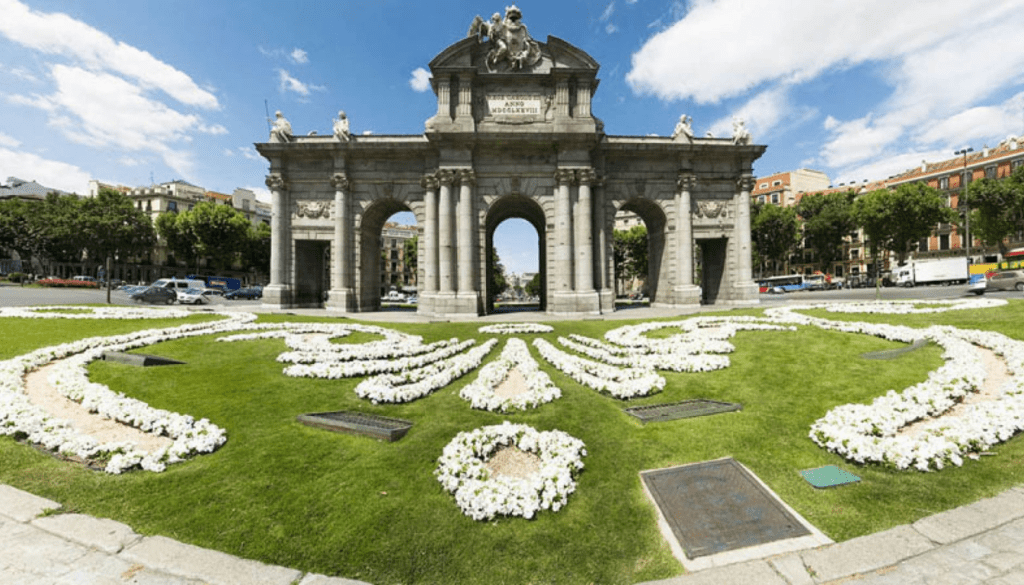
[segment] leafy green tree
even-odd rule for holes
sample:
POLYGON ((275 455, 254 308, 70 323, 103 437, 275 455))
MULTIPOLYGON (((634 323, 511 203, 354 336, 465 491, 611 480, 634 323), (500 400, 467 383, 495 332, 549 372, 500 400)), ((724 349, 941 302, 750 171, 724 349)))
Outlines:
POLYGON ((418 267, 418 235, 411 238, 406 240, 405 239, 403 254, 405 268, 415 275, 418 267))
POLYGON ((505 270, 497 252, 496 248, 492 248, 492 262, 491 285, 490 289, 494 295, 499 295, 505 292, 509 286, 505 274, 505 270))
POLYGON ((269 274, 271 250, 271 227, 262 222, 252 226, 248 234, 248 240, 242 251, 242 267, 260 274, 269 274))
POLYGON ((873 255, 877 256, 881 250, 893 250, 901 264, 909 253, 915 249, 918 241, 930 235, 937 225, 943 222, 954 223, 958 220, 956 212, 946 206, 946 200, 939 191, 922 183, 908 183, 899 185, 893 190, 883 189, 870 192, 856 199, 853 206, 853 214, 857 223, 863 228, 870 241, 873 255))
POLYGON ((525 286, 525 291, 528 296, 539 296, 541 292, 541 284, 540 280, 541 276, 539 272, 532 277, 532 278, 525 286))
POLYGON ((1008 250, 1006 240, 1016 234, 1024 225, 1024 167, 1018 167, 1009 177, 999 180, 984 178, 970 184, 961 203, 971 210, 971 235, 980 238, 986 245, 997 246, 1004 256, 1008 250))
POLYGON ((205 201, 198 204, 191 210, 175 214, 161 214, 157 220, 157 230, 175 256, 181 255, 190 261, 198 272, 199 259, 207 258, 213 270, 228 269, 249 243, 250 222, 245 216, 230 206, 205 201))
POLYGON ((857 226, 851 212, 852 204, 856 193, 851 190, 844 193, 837 192, 825 194, 804 195, 794 210, 803 221, 803 233, 806 247, 814 249, 820 271, 828 273, 834 261, 842 259, 842 247, 845 237, 855 230, 857 226))
POLYGON ((648 253, 649 247, 646 226, 638 225, 626 230, 614 230, 613 235, 613 254, 615 269, 618 278, 629 280, 636 278, 645 280, 648 275, 648 253))
POLYGON ((40 226, 42 254, 47 259, 59 262, 83 262, 83 252, 86 247, 89 235, 84 229, 80 220, 82 212, 83 201, 79 197, 49 193, 36 210, 33 219, 40 226))
POLYGON ((20 199, 0 200, 0 248, 8 253, 16 253, 27 269, 29 259, 35 256, 42 256, 45 248, 45 241, 46 236, 43 222, 38 220, 38 209, 39 203, 25 201, 20 199))
POLYGON ((192 265, 198 265, 198 261, 193 240, 194 236, 184 228, 184 223, 179 223, 180 214, 173 212, 164 212, 157 216, 155 223, 157 234, 166 244, 169 251, 177 258, 182 258, 192 265))
POLYGON ((800 241, 799 224, 795 208, 754 202, 751 206, 752 210, 751 230, 754 247, 754 251, 762 266, 767 260, 782 264, 800 241))
POLYGON ((80 200, 80 214, 78 222, 81 232, 85 234, 84 247, 89 258, 97 262, 103 262, 108 258, 116 258, 123 262, 129 258, 139 256, 150 250, 156 244, 156 232, 150 219, 143 211, 136 209, 130 198, 119 192, 109 189, 101 189, 96 197, 80 200))

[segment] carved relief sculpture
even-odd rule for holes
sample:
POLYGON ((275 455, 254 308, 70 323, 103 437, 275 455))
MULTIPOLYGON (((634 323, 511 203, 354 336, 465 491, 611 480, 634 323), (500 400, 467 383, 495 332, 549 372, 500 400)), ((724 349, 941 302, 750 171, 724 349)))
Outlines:
POLYGON ((331 217, 333 205, 333 201, 324 201, 300 201, 296 203, 297 207, 295 214, 298 217, 304 217, 312 219, 323 218, 327 219, 331 217))
POLYGON ((493 14, 490 21, 484 21, 479 15, 474 18, 467 36, 477 36, 482 43, 487 37, 490 47, 486 60, 487 67, 492 72, 504 65, 513 70, 519 70, 537 63, 541 57, 540 45, 531 38, 526 27, 522 22, 522 14, 516 5, 506 7, 505 17, 503 21, 498 13, 493 14))
POLYGON ((697 202, 697 208, 695 212, 696 216, 710 219, 719 218, 728 218, 728 212, 729 202, 725 201, 708 201, 706 200, 697 202))
POLYGON ((679 140, 689 142, 693 142, 692 118, 683 113, 680 118, 675 128, 672 136, 673 140, 679 140))

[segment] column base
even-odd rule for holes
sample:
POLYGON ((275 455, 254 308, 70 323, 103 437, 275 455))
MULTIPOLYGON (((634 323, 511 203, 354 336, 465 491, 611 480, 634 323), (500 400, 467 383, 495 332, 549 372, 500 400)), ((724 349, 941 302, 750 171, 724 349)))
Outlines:
POLYGON ((556 293, 552 295, 551 302, 548 307, 547 313, 558 315, 598 315, 602 313, 601 306, 601 298, 599 294, 595 289, 590 291, 580 292, 556 293))
POLYGON ((262 303, 263 307, 271 309, 280 309, 291 308, 292 302, 292 291, 288 285, 272 284, 263 289, 262 303))
POLYGON ((437 317, 460 318, 476 317, 480 315, 480 299, 478 293, 437 292, 439 293, 423 293, 419 299, 417 309, 418 314, 437 317))
POLYGON ((723 304, 737 306, 743 306, 758 305, 760 301, 759 298, 759 285, 752 281, 735 284, 729 289, 730 293, 728 298, 718 302, 717 304, 723 304))
POLYGON ((355 296, 352 289, 346 288, 344 289, 331 289, 328 294, 328 298, 324 305, 326 309, 342 312, 353 312, 355 308, 355 296))
POLYGON ((673 305, 678 306, 687 306, 700 305, 702 298, 702 288, 695 285, 676 286, 673 290, 673 305))
POLYGON ((610 289, 603 289, 598 292, 600 309, 602 313, 611 313, 615 311, 615 297, 614 290, 610 289))

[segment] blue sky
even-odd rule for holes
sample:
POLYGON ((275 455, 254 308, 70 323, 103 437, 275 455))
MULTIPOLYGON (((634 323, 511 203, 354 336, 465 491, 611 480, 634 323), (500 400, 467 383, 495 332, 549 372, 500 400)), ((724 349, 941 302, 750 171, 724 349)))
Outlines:
MULTIPOLYGON (((251 146, 267 138, 266 108, 283 111, 297 133, 328 133, 338 110, 346 110, 354 133, 417 134, 437 107, 427 83, 429 61, 446 47, 464 37, 473 16, 504 12, 505 3, 442 0, 416 4, 388 0, 295 2, 245 0, 103 1, 0 0, 0 180, 15 176, 69 191, 85 193, 89 179, 134 186, 180 179, 223 193, 243 186, 265 196, 266 163, 251 146)), ((967 0, 613 0, 566 2, 524 0, 518 4, 531 35, 542 42, 551 34, 584 49, 601 64, 593 109, 610 135, 670 134, 681 113, 691 114, 697 134, 729 135, 733 116, 745 119, 756 141, 769 147, 754 169, 758 176, 805 167, 824 171, 835 183, 883 178, 926 161, 943 160, 963 146, 981 147, 1024 132, 1024 0, 982 2, 967 0)), ((500 225, 495 241, 508 269, 522 271, 536 268, 535 236, 521 219, 500 225)))

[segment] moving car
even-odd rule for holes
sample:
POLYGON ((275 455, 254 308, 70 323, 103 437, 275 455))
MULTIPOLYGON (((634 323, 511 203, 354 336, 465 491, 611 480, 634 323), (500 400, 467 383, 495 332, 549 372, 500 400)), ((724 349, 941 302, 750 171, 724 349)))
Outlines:
POLYGON ((968 291, 977 295, 983 295, 987 287, 987 280, 985 274, 975 274, 970 276, 968 291))
POLYGON ((180 304, 192 304, 196 305, 208 303, 209 302, 209 298, 203 294, 203 290, 199 289, 186 289, 177 291, 177 299, 180 304))
POLYGON ((131 299, 137 302, 159 303, 172 304, 178 299, 176 293, 173 289, 151 286, 140 291, 134 293, 130 295, 131 299))
POLYGON ((224 299, 228 300, 232 300, 249 299, 247 300, 260 299, 262 296, 262 289, 251 287, 253 288, 243 288, 228 292, 224 294, 224 299))
POLYGON ((1024 291, 1024 270, 1005 270, 994 273, 988 280, 986 284, 986 291, 1003 290, 1009 290, 1024 291))

